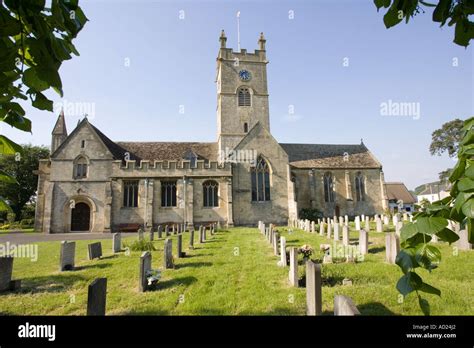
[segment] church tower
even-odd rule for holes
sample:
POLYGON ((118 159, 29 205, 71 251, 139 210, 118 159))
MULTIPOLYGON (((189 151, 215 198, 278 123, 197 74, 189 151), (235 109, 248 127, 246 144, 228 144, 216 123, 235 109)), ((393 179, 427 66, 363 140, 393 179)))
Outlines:
POLYGON ((64 114, 64 110, 61 110, 61 112, 57 120, 52 132, 51 153, 52 155, 56 150, 64 141, 67 137, 67 132, 64 114))
POLYGON ((258 41, 259 48, 253 53, 248 53, 245 49, 235 52, 226 46, 227 39, 223 30, 220 37, 220 48, 217 59, 217 134, 219 150, 233 149, 254 125, 259 122, 270 131, 269 116, 269 109, 266 66, 268 62, 266 58, 265 45, 266 41, 262 32, 258 41))

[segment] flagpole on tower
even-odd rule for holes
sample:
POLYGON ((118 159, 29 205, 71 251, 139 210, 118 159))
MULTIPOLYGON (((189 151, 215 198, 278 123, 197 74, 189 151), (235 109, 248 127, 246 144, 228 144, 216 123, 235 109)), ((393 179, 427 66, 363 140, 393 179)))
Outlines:
POLYGON ((237 30, 238 46, 238 50, 240 53, 240 11, 238 11, 237 14, 237 30))

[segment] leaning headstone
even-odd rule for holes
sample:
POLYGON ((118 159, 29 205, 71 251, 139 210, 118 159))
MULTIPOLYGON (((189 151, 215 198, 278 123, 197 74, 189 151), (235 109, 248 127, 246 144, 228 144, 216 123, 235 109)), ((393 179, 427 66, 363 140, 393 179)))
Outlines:
POLYGON ((291 247, 290 250, 290 261, 289 280, 291 285, 295 287, 298 287, 298 251, 296 247, 291 247))
POLYGON ((385 237, 386 255, 386 261, 391 264, 395 264, 396 258, 397 255, 400 249, 400 241, 398 235, 395 233, 387 233, 385 237))
POLYGON ((279 246, 280 236, 278 232, 275 232, 273 236, 273 245, 274 255, 278 256, 279 254, 279 246))
POLYGON ((88 287, 87 313, 88 316, 104 316, 106 312, 106 306, 107 284, 107 278, 96 278, 88 287))
POLYGON ((148 287, 148 282, 147 275, 148 273, 151 269, 152 257, 151 253, 148 251, 144 251, 146 252, 143 252, 140 258, 139 280, 139 292, 143 292, 147 291, 148 287))
POLYGON ((194 226, 191 226, 190 229, 190 234, 189 245, 189 249, 192 250, 194 249, 194 235, 195 229, 194 231, 194 226))
POLYGON ((280 239, 280 259, 279 266, 284 267, 288 266, 287 265, 286 246, 286 239, 283 235, 280 239))
POLYGON ((379 232, 383 232, 383 225, 382 220, 381 218, 377 218, 376 223, 376 231, 379 232))
POLYGON ((11 256, 2 256, 0 259, 0 292, 7 291, 11 290, 11 291, 19 289, 21 286, 21 280, 12 280, 13 266, 14 258, 11 256))
POLYGON ((457 246, 459 250, 472 250, 472 245, 473 244, 469 243, 468 237, 468 233, 467 229, 462 229, 464 230, 459 230, 458 235, 459 235, 459 239, 456 243, 457 246))
POLYGON ((367 254, 368 250, 368 232, 367 232, 363 229, 359 231, 359 252, 363 255, 367 254))
POLYGON ((141 229, 139 229, 138 232, 138 240, 140 241, 144 239, 144 231, 141 229))
POLYGON ((306 314, 311 316, 318 315, 322 314, 322 288, 321 269, 321 265, 315 263, 309 260, 306 263, 306 314))
POLYGON ((102 249, 101 242, 96 242, 88 245, 88 259, 91 260, 95 259, 96 258, 101 258, 102 256, 102 249))
POLYGON ((76 243, 74 242, 62 241, 61 243, 60 256, 60 271, 70 271, 74 269, 75 263, 75 249, 76 243))
POLYGON ((167 269, 174 268, 173 258, 172 253, 172 240, 170 239, 166 239, 164 245, 164 268, 167 269))
POLYGON ((182 258, 186 255, 185 254, 182 250, 182 234, 179 234, 177 237, 177 256, 178 258, 182 258))
POLYGON ((121 251, 122 250, 121 241, 121 233, 114 233, 113 236, 112 241, 112 245, 113 253, 117 253, 121 251))
POLYGON ((359 315, 360 313, 359 311, 353 302, 352 299, 346 296, 342 295, 336 295, 334 301, 334 315, 337 316, 350 316, 359 315))
POLYGON ((340 239, 339 232, 339 223, 335 222, 334 225, 334 240, 337 241, 340 239))
POLYGON ((342 242, 344 246, 348 246, 349 244, 349 230, 348 226, 344 225, 342 229, 342 242))

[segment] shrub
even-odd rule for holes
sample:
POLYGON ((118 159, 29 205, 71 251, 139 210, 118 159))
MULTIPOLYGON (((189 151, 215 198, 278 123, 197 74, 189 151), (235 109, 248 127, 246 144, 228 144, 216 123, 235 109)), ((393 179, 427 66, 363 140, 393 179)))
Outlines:
POLYGON ((311 208, 304 208, 300 210, 299 214, 299 218, 302 219, 307 219, 311 221, 317 221, 318 218, 321 219, 323 218, 323 214, 319 210, 311 208))
POLYGON ((128 248, 133 251, 155 251, 156 249, 152 241, 144 239, 140 240, 136 240, 130 243, 128 243, 124 242, 124 247, 128 248))
POLYGON ((22 219, 20 222, 21 229, 22 228, 32 227, 34 224, 34 219, 30 218, 25 218, 27 219, 22 219))

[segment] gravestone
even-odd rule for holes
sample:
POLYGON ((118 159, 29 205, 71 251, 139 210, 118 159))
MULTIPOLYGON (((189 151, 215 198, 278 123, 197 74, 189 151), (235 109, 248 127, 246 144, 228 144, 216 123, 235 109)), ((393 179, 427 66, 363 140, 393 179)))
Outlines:
POLYGON ((345 215, 344 218, 344 222, 345 226, 348 226, 349 221, 348 216, 349 215, 345 215))
POLYGON ((140 241, 144 239, 144 231, 141 229, 139 229, 138 232, 138 240, 140 241))
POLYGON ((159 224, 157 232, 158 236, 158 239, 161 239, 162 237, 162 233, 163 229, 161 224, 160 226, 159 224))
POLYGON ((396 233, 399 237, 400 236, 401 230, 401 229, 403 226, 403 221, 398 221, 396 225, 395 224, 396 231, 396 233))
POLYGON ((456 233, 459 235, 459 238, 457 242, 456 241, 456 246, 457 246, 459 250, 472 250, 472 245, 473 244, 469 243, 468 237, 468 233, 467 229, 462 229, 464 230, 458 230, 460 231, 456 233))
POLYGON ((280 259, 279 266, 284 267, 288 266, 287 265, 286 246, 286 239, 283 235, 280 239, 280 259))
POLYGON ((278 256, 279 254, 279 246, 280 236, 278 232, 275 232, 273 238, 273 245, 274 255, 278 256))
POLYGON ((194 235, 195 229, 194 231, 194 226, 191 226, 190 231, 189 248, 191 250, 195 249, 194 248, 194 235))
POLYGON ((322 237, 325 233, 325 224, 323 221, 320 225, 320 229, 319 233, 322 237))
POLYGON ((169 236, 170 234, 169 230, 169 226, 167 225, 165 225, 165 236, 169 236))
POLYGON ((177 257, 179 258, 181 258, 185 257, 185 252, 182 251, 182 234, 179 234, 177 237, 177 257))
POLYGON ((349 244, 349 230, 348 226, 344 225, 342 229, 342 242, 344 246, 348 246, 349 244))
POLYGON ((143 252, 140 258, 139 281, 139 292, 143 292, 147 291, 148 287, 148 283, 147 274, 151 269, 152 257, 151 253, 148 251, 144 251, 146 252, 143 252))
POLYGON ((384 216, 383 219, 384 226, 385 225, 389 225, 389 220, 388 216, 384 216))
POLYGON ((203 233, 202 231, 203 238, 203 242, 205 242, 207 238, 207 226, 203 226, 203 233))
POLYGON ((356 216, 355 219, 355 229, 358 231, 360 231, 361 228, 360 224, 360 220, 359 216, 356 216))
POLYGON ((405 211, 403 214, 403 221, 408 221, 408 215, 405 211))
POLYGON ((336 295, 334 301, 334 315, 337 316, 349 316, 360 315, 359 311, 353 302, 352 299, 346 296, 342 295, 336 295))
POLYGON ((291 247, 290 250, 290 263, 289 278, 290 284, 294 287, 298 287, 298 251, 296 247, 291 247))
POLYGON ((322 288, 321 269, 321 265, 315 263, 309 260, 306 263, 306 314, 312 316, 317 315, 321 315, 322 311, 322 288))
POLYGON ((383 227, 382 220, 379 218, 377 218, 376 223, 376 231, 379 232, 383 232, 383 227))
POLYGON ((112 241, 112 245, 113 253, 117 253, 121 251, 122 250, 121 243, 121 233, 114 233, 113 236, 112 241))
POLYGON ((96 242, 88 245, 88 256, 89 260, 92 260, 96 258, 101 258, 102 256, 102 249, 101 242, 96 242))
POLYGON ((370 230, 370 220, 368 216, 366 216, 365 219, 365 228, 366 232, 369 232, 370 230))
POLYGON ((334 240, 337 241, 340 239, 339 232, 339 223, 335 222, 334 225, 334 240))
POLYGON ((173 258, 172 251, 172 240, 170 239, 166 239, 164 245, 164 267, 165 269, 169 269, 174 268, 173 258))
POLYGON ((75 262, 75 249, 76 243, 74 242, 63 241, 61 242, 60 253, 60 271, 69 271, 74 270, 75 262))
POLYGON ((149 234, 150 241, 153 241, 154 239, 154 230, 155 229, 151 228, 149 234))
POLYGON ((13 266, 14 258, 11 256, 2 256, 0 259, 0 292, 7 291, 12 291, 20 289, 21 285, 21 280, 12 280, 13 266))
POLYGON ((359 231, 359 252, 363 255, 367 254, 368 250, 368 232, 367 232, 363 229, 359 231))
POLYGON ((88 287, 87 316, 104 316, 106 312, 106 307, 107 285, 107 278, 96 278, 88 287))
POLYGON ((176 229, 175 224, 172 224, 172 234, 175 235, 176 233, 176 229))
POLYGON ((330 239, 331 239, 332 231, 332 226, 330 222, 329 221, 327 228, 327 238, 330 239))
POLYGON ((314 233, 315 231, 315 222, 313 221, 311 221, 311 233, 314 233))
POLYGON ((386 255, 386 262, 390 263, 391 264, 395 264, 396 258, 397 255, 400 249, 400 243, 399 236, 395 233, 387 233, 385 237, 386 255))
POLYGON ((395 213, 392 218, 392 222, 395 227, 396 227, 399 221, 399 217, 398 213, 395 213))

